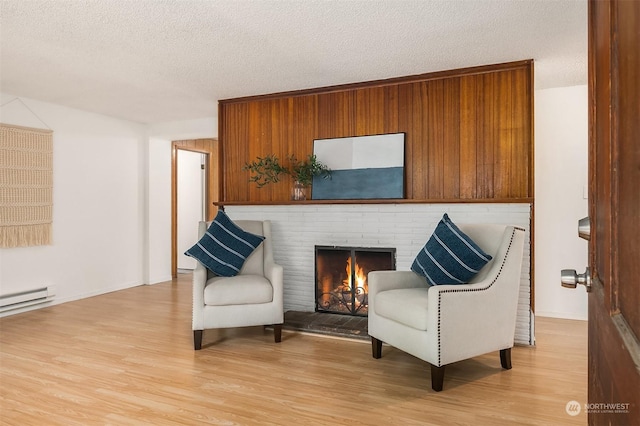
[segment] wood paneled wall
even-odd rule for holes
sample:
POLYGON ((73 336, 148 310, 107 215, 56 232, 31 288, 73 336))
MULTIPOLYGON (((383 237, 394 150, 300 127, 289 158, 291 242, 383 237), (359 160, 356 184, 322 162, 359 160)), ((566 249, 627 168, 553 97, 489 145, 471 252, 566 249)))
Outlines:
POLYGON ((219 135, 223 175, 220 201, 228 203, 288 202, 291 184, 288 179, 259 189, 248 181, 249 173, 241 170, 244 163, 273 152, 283 160, 291 153, 301 159, 312 153, 314 139, 402 132, 406 133, 405 158, 405 198, 409 201, 439 202, 474 201, 492 202, 531 201, 533 197, 533 61, 523 61, 347 85, 219 101, 219 135))

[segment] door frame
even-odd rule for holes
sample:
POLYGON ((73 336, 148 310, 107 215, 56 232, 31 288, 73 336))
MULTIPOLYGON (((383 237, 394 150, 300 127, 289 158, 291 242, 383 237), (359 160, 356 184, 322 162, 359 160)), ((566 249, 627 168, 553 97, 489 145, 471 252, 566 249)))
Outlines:
POLYGON ((217 139, 207 138, 209 139, 203 139, 172 141, 171 170, 171 274, 172 278, 177 278, 177 245, 178 221, 177 217, 178 203, 178 170, 177 159, 179 150, 197 152, 205 155, 205 191, 206 219, 208 221, 212 220, 217 211, 217 207, 213 204, 218 200, 219 189, 218 184, 219 181, 217 173, 214 173, 213 168, 216 168, 218 157, 218 143, 217 139))

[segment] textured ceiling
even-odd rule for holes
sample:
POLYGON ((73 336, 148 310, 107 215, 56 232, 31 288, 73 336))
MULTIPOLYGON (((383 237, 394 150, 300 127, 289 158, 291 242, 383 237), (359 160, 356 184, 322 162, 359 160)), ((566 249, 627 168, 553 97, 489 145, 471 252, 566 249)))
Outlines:
POLYGON ((536 89, 587 84, 587 3, 583 0, 198 0, 0 0, 0 90, 4 93, 31 98, 139 122, 150 123, 210 117, 217 115, 217 100, 222 99, 380 79, 465 67, 534 58, 536 89))

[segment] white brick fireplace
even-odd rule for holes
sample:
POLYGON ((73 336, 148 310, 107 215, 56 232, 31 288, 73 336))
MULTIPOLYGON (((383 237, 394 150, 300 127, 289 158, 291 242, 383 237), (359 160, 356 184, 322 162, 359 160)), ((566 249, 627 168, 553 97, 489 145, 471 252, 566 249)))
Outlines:
POLYGON ((226 206, 225 210, 232 219, 271 220, 275 261, 284 267, 284 299, 285 311, 291 310, 313 312, 315 308, 315 293, 314 246, 319 245, 332 246, 395 247, 397 251, 396 266, 398 270, 409 270, 416 253, 420 250, 445 212, 457 223, 487 223, 515 225, 527 229, 527 242, 525 247, 516 332, 516 343, 533 344, 533 321, 530 308, 530 204, 482 204, 478 203, 460 204, 308 204, 302 203, 289 205, 268 205, 226 206))

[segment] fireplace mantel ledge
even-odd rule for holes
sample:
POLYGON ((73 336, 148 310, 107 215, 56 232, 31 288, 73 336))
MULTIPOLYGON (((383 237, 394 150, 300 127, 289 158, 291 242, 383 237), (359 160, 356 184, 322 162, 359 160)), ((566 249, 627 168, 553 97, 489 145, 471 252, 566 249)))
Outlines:
POLYGON ((481 203, 497 203, 501 204, 508 203, 521 203, 528 204, 533 203, 534 198, 475 198, 473 199, 387 199, 337 200, 316 200, 294 201, 216 201, 212 204, 218 207, 230 206, 257 205, 298 205, 341 204, 430 204, 481 203))

